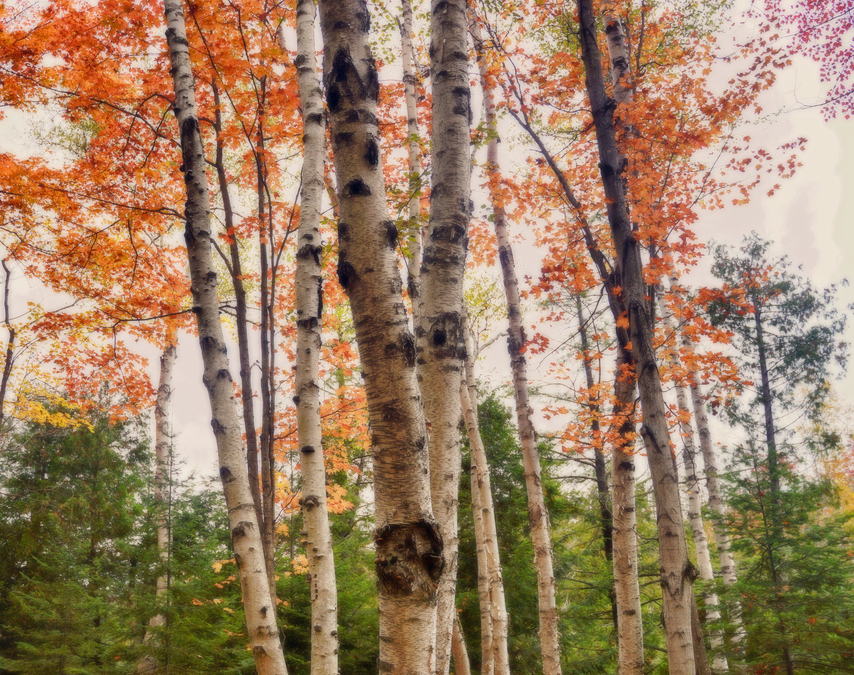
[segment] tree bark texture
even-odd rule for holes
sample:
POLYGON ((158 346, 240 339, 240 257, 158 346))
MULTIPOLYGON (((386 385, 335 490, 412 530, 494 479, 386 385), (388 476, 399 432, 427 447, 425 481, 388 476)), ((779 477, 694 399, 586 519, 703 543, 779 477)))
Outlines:
POLYGON ((0 428, 4 421, 6 396, 8 384, 12 369, 14 358, 16 331, 10 319, 10 309, 9 300, 11 276, 11 271, 8 265, 8 259, 4 258, 1 263, 5 273, 4 292, 4 321, 8 334, 2 376, 0 376, 0 428))
MULTIPOLYGON (((163 571, 156 580, 156 597, 161 601, 168 591, 169 531, 169 521, 168 514, 172 435, 169 422, 172 392, 171 382, 177 351, 174 342, 170 341, 161 355, 158 387, 154 411, 155 425, 155 445, 154 503, 157 510, 157 538, 158 554, 163 571)), ((159 613, 150 619, 143 641, 144 645, 152 646, 157 643, 156 630, 166 624, 166 617, 159 613)), ((159 667, 158 661, 154 655, 148 653, 137 665, 136 671, 139 675, 157 672, 159 667)))
MULTIPOLYGON (((706 621, 720 622, 719 599, 714 589, 714 575, 702 511, 702 499, 697 464, 697 454, 694 442, 694 430, 690 420, 690 413, 688 391, 683 380, 677 376, 682 367, 677 345, 669 354, 669 364, 675 376, 675 385, 678 409, 678 424, 682 445, 682 456, 685 469, 685 483, 688 496, 688 513, 695 549, 700 577, 708 584, 703 595, 706 608, 706 621)), ((714 652, 712 667, 713 673, 728 673, 728 663, 723 650, 723 637, 718 631, 711 631, 709 635, 710 644, 714 652)), ((666 333, 675 335, 678 331, 673 312, 668 305, 663 288, 659 288, 659 303, 666 333)))
POLYGON ((616 272, 629 319, 632 350, 641 398, 643 417, 642 433, 650 449, 648 455, 656 503, 668 664, 671 675, 694 675, 695 664, 692 640, 691 613, 694 601, 692 586, 696 571, 688 559, 675 460, 671 449, 661 385, 653 347, 653 328, 650 308, 646 300, 639 244, 632 233, 622 178, 625 163, 617 147, 612 103, 606 96, 592 0, 578 0, 582 57, 585 67, 587 89, 593 116, 600 161, 599 166, 607 203, 607 209, 616 255, 616 272))
POLYGON ((452 655, 455 675, 471 675, 471 671, 466 643, 459 616, 456 612, 454 612, 452 634, 452 655))
POLYGON ((489 83, 483 45, 476 20, 472 20, 472 28, 481 76, 487 127, 491 133, 487 151, 487 173, 490 185, 490 199, 494 217, 494 225, 508 311, 508 351, 510 355, 517 419, 524 461, 530 527, 537 573, 538 603, 540 625, 539 629, 544 675, 559 675, 561 671, 556 588, 553 567, 549 514, 546 508, 542 484, 540 460, 531 417, 533 413, 529 401, 526 360, 522 350, 526 341, 522 320, 521 304, 512 249, 508 235, 506 215, 499 192, 500 178, 496 113, 492 87, 489 83))
POLYGON ((437 584, 444 566, 442 538, 432 512, 426 426, 416 376, 415 340, 407 327, 407 316, 395 251, 398 232, 387 212, 376 115, 379 79, 368 41, 370 19, 365 0, 320 0, 319 5, 324 46, 324 76, 337 181, 339 254, 338 277, 350 300, 366 390, 372 438, 376 524, 375 536, 379 599, 380 640, 379 671, 383 673, 434 673, 435 665, 437 584))
POLYGON ((421 207, 422 171, 420 140, 417 117, 417 94, 416 90, 417 78, 415 72, 415 53, 412 42, 413 26, 413 10, 409 0, 401 0, 402 23, 399 23, 402 45, 402 55, 403 77, 407 119, 407 145, 409 165, 409 196, 408 209, 410 230, 407 238, 409 243, 409 255, 407 259, 408 280, 407 284, 409 295, 414 311, 416 311, 420 294, 420 270, 423 258, 422 251, 422 211, 421 207))
MULTIPOLYGON (((485 590, 489 624, 488 629, 491 639, 485 644, 482 632, 482 675, 509 675, 508 616, 495 517, 488 460, 479 428, 477 413, 478 400, 475 379, 475 353, 466 319, 466 377, 460 392, 472 458, 472 491, 476 522, 481 521, 482 530, 475 533, 482 535, 482 542, 478 542, 478 554, 483 556, 483 563, 486 586, 485 590)), ((480 557, 477 563, 480 571, 481 563, 480 557)))
POLYGON ((465 0, 431 0, 432 160, 430 216, 423 251, 415 329, 418 379, 426 418, 430 424, 429 445, 432 506, 444 544, 445 566, 439 581, 438 595, 436 675, 445 675, 449 669, 458 559, 458 491, 460 467, 460 429, 461 413, 459 391, 465 356, 465 341, 462 324, 463 286, 470 213, 470 131, 471 113, 465 0))
POLYGON ((637 514, 636 509, 634 441, 636 430, 635 400, 636 390, 634 375, 631 368, 631 353, 621 346, 617 357, 614 389, 615 399, 614 415, 620 421, 617 433, 618 442, 613 447, 612 465, 613 537, 613 565, 615 598, 618 610, 618 667, 620 675, 641 675, 644 671, 644 640, 638 570, 637 514))
POLYGON ((297 407, 297 419, 302 487, 301 505, 304 520, 305 544, 311 590, 311 675, 338 675, 338 625, 336 575, 326 496, 326 474, 324 462, 320 408, 319 363, 322 340, 322 282, 320 221, 324 183, 324 161, 327 153, 325 115, 316 60, 316 50, 314 37, 316 9, 314 0, 297 0, 297 56, 295 60, 303 122, 303 158, 295 281, 296 291, 297 337, 294 403, 297 407))
POLYGON ((185 206, 186 234, 193 300, 204 367, 203 380, 209 394, 213 425, 218 450, 220 471, 229 517, 232 544, 240 578, 249 644, 252 650, 259 675, 286 675, 286 668, 268 582, 259 527, 244 465, 241 429, 219 313, 217 293, 217 276, 211 254, 211 210, 204 152, 199 126, 194 83, 181 0, 165 0, 167 36, 175 94, 174 107, 179 126, 187 201, 185 206))

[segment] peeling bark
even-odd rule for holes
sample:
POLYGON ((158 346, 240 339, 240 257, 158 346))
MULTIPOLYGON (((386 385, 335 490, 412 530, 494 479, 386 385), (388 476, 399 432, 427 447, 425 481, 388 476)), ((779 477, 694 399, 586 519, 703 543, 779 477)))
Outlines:
POLYGON ((338 675, 338 625, 336 576, 326 497, 326 473, 324 463, 320 409, 319 363, 322 341, 322 295, 321 238, 320 229, 322 196, 325 189, 324 162, 326 155, 326 124, 317 66, 314 34, 316 10, 314 0, 297 0, 297 35, 298 53, 295 61, 303 121, 304 160, 302 170, 301 195, 295 277, 297 324, 295 391, 302 486, 301 504, 306 535, 305 544, 311 590, 311 675, 338 675))
POLYGON ((195 89, 181 0, 166 0, 166 39, 169 50, 175 95, 174 108, 179 128, 187 199, 185 207, 186 227, 185 237, 188 251, 193 302, 204 366, 203 380, 210 399, 213 428, 217 445, 221 477, 228 511, 234 557, 239 571, 249 644, 252 650, 259 675, 286 675, 286 668, 275 617, 275 609, 270 594, 259 529, 244 463, 242 436, 219 312, 217 293, 217 276, 211 256, 212 235, 210 198, 204 153, 195 100, 195 89))
POLYGON ((407 316, 395 254, 396 230, 387 213, 377 118, 378 76, 368 40, 370 18, 365 0, 320 0, 319 5, 324 46, 324 75, 340 210, 338 279, 349 296, 366 389, 372 437, 376 523, 375 537, 380 619, 379 668, 380 673, 431 673, 435 672, 437 584, 444 566, 443 541, 432 511, 426 429, 415 370, 416 362, 415 341, 407 327, 407 316))

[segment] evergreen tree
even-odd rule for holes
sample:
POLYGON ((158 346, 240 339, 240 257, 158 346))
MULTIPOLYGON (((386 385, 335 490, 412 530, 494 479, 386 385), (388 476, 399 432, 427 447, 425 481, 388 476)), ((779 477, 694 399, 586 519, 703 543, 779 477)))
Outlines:
POLYGON ((120 673, 127 663, 135 618, 131 598, 139 588, 153 582, 145 572, 146 560, 143 505, 139 495, 148 479, 149 456, 137 421, 115 423, 95 411, 77 428, 60 428, 31 422, 12 440, 0 464, 0 626, 0 671, 11 673, 120 673))

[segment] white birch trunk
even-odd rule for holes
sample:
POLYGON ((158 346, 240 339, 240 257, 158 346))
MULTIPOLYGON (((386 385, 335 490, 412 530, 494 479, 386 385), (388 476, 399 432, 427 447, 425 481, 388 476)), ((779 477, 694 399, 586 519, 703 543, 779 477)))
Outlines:
POLYGON ((287 671, 276 622, 276 612, 270 595, 261 539, 252 496, 249 488, 242 442, 242 429, 238 415, 217 298, 217 276, 211 255, 212 225, 206 166, 195 98, 195 89, 181 0, 165 0, 168 46, 175 94, 174 107, 179 127, 187 198, 185 209, 187 244, 195 315, 204 365, 203 380, 209 394, 213 427, 217 445, 221 477, 228 511, 234 557, 239 571, 249 644, 259 675, 285 675, 287 671))
POLYGON ((501 182, 497 151, 498 143, 495 106, 492 87, 489 83, 483 49, 476 20, 472 20, 471 27, 478 56, 487 125, 490 132, 490 139, 487 149, 487 171, 492 188, 490 194, 499 258, 501 266, 508 310, 508 350, 510 354, 517 418, 524 461, 530 526, 538 581, 538 605, 540 621, 539 632, 543 662, 544 675, 559 675, 561 671, 556 597, 549 518, 545 503, 541 477, 540 461, 531 418, 533 412, 530 408, 525 357, 522 352, 526 339, 522 323, 521 305, 512 251, 507 230, 506 216, 500 197, 496 192, 501 182))
POLYGON ((410 0, 401 0, 402 22, 399 26, 401 31, 403 76, 407 121, 408 158, 409 164, 409 195, 408 210, 411 231, 409 235, 409 254, 407 258, 408 290, 413 309, 416 310, 420 293, 420 270, 422 262, 422 219, 421 198, 422 184, 421 177, 422 169, 420 139, 417 118, 417 100, 415 66, 415 53, 412 42, 413 22, 413 12, 410 0))
MULTIPOLYGON (((171 447, 172 437, 169 421, 172 391, 171 383, 173 370, 176 358, 176 346, 171 340, 161 355, 158 387, 154 411, 155 427, 155 454, 154 503, 158 510, 157 521, 157 543, 160 562, 165 570, 169 559, 169 534, 168 509, 169 472, 171 464, 171 447)), ((166 617, 159 613, 150 619, 143 641, 143 645, 152 646, 156 644, 156 629, 165 625, 166 617)), ((137 664, 136 673, 140 675, 157 672, 159 667, 157 659, 154 655, 148 654, 137 664)), ((162 601, 168 590, 168 577, 165 571, 156 579, 156 597, 162 601)))
MULTIPOLYGON (((694 430, 689 418, 680 417, 678 423, 682 444, 682 455, 685 468, 686 487, 688 494, 688 514, 694 542, 700 578, 709 584, 704 593, 707 620, 715 622, 720 620, 719 599, 714 590, 714 575, 702 512, 702 499, 696 461, 696 450, 694 444, 694 430)), ((719 632, 709 632, 710 643, 715 652, 712 663, 712 670, 716 673, 729 672, 728 663, 723 650, 723 639, 719 632)), ((667 303, 663 287, 659 287, 659 304, 665 328, 668 334, 677 332, 677 328, 673 313, 667 303)), ((690 415, 688 392, 683 381, 676 379, 675 385, 679 412, 690 415)), ((679 370, 681 363, 677 347, 669 355, 670 368, 675 372, 679 370)))
MULTIPOLYGON (((722 525, 725 514, 725 510, 718 475, 717 459, 712 440, 703 394, 700 386, 692 376, 689 384, 692 406, 700 443, 700 448, 703 456, 709 508, 713 515, 711 522, 720 564, 723 582, 727 586, 733 586, 738 580, 737 569, 731 550, 729 537, 722 525)), ((739 643, 746 637, 742 626, 740 603, 736 602, 730 609, 730 619, 736 628, 734 639, 739 643)), ((689 359, 693 356, 694 348, 692 340, 684 331, 680 331, 682 348, 689 359)), ((670 277, 670 288, 676 299, 677 307, 681 307, 682 299, 678 292, 678 280, 674 277, 670 277)))
POLYGON ((458 491, 460 468, 460 424, 461 414, 459 392, 465 356, 465 341, 462 325, 463 285, 470 213, 470 94, 465 0, 433 0, 431 8, 432 152, 431 204, 428 231, 425 239, 420 277, 421 289, 415 314, 418 374, 425 415, 431 426, 429 442, 432 506, 444 544, 445 567, 439 580, 437 622, 436 675, 445 675, 449 669, 458 559, 458 491))
POLYGON ((316 9, 314 0, 297 0, 297 56, 295 60, 303 120, 303 138, 304 152, 295 277, 297 329, 295 392, 302 486, 301 505, 304 519, 305 543, 311 589, 311 675, 338 675, 338 628, 336 574, 326 498, 326 484, 320 411, 319 362, 322 340, 322 281, 320 225, 326 151, 326 134, 325 113, 318 75, 314 34, 316 9))
POLYGON ((481 675, 494 675, 493 648, 492 604, 490 594, 484 527, 484 514, 480 489, 479 471, 479 457, 475 448, 477 442, 482 453, 482 443, 477 426, 478 422, 469 396, 467 383, 464 379, 461 383, 460 394, 461 404, 471 450, 471 488, 473 517, 477 562, 477 577, 481 630, 481 675))
POLYGON ((487 601, 490 623, 491 645, 483 647, 482 674, 509 675, 508 628, 508 617, 499 548, 489 469, 485 448, 480 434, 477 413, 478 403, 474 371, 475 355, 470 333, 466 324, 465 328, 467 353, 465 387, 460 389, 472 456, 472 480, 473 508, 478 509, 482 522, 482 545, 478 543, 478 551, 483 551, 486 582, 487 601))
POLYGON ((623 417, 617 434, 624 442, 615 445, 612 452, 613 558, 614 586, 618 615, 618 671, 620 675, 641 675, 645 670, 642 613, 638 573, 638 552, 634 457, 632 444, 626 440, 634 437, 636 424, 633 411, 636 388, 634 378, 628 381, 621 377, 625 356, 621 351, 616 368, 615 395, 617 401, 615 413, 623 417))
POLYGON ((442 539, 432 511, 426 429, 415 369, 415 342, 407 326, 407 316, 395 252, 397 230, 387 213, 377 118, 378 76, 368 40, 370 19, 365 0, 320 0, 321 27, 324 40, 324 72, 340 212, 338 279, 349 296, 366 389, 372 438, 376 524, 375 538, 380 617, 379 669, 383 674, 431 673, 435 672, 437 586, 444 564, 442 539))
POLYGON ((467 648, 459 616, 455 611, 453 618, 452 631, 452 653, 455 675, 471 675, 471 672, 467 648))

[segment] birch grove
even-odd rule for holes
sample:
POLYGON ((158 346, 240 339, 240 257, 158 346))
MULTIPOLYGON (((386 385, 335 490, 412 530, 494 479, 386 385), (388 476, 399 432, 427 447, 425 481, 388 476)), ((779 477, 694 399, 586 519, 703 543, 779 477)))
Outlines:
MULTIPOLYGON (((715 219, 749 200, 766 210, 811 161, 805 131, 770 132, 774 103, 796 51, 826 56, 828 35, 850 42, 854 27, 844 12, 792 36, 781 31, 811 14, 800 6, 606 1, 481 3, 441 0, 374 5, 364 0, 199 0, 164 4, 10 1, 0 6, 0 281, 4 282, 0 379, 0 669, 5 673, 256 672, 260 675, 446 675, 585 672, 687 675, 845 669, 854 650, 854 561, 851 411, 841 384, 847 357, 843 282, 819 290, 757 233, 747 236, 738 255, 725 242, 712 246, 714 287, 698 282, 715 219), (210 406, 211 436, 191 427, 205 388, 210 406), (201 383, 182 346, 198 337, 201 383), (218 472, 217 488, 197 475, 218 472)), ((818 81, 851 56, 840 48, 818 81)), ((843 109, 838 99, 821 102, 826 118, 843 109)), ((825 237, 813 247, 828 261, 825 237)))

